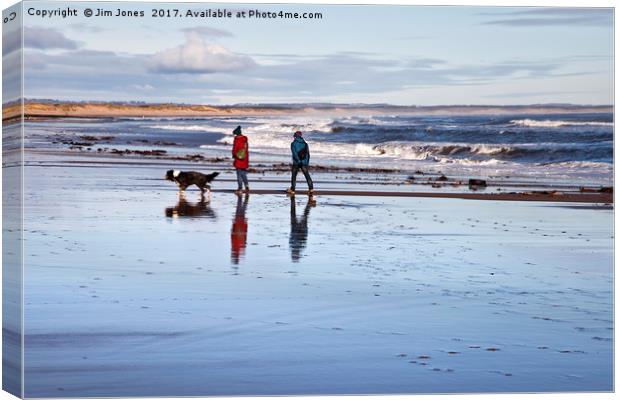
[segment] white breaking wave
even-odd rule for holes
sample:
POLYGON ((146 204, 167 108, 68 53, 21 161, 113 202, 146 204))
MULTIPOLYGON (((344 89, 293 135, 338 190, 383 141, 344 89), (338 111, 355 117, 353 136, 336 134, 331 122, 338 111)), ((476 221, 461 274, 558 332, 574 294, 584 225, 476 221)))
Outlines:
MULTIPOLYGON (((569 168, 578 170, 583 169, 592 169, 613 172, 613 164, 603 162, 583 161, 569 161, 565 162, 552 163, 552 165, 556 167, 569 168)), ((543 163, 539 165, 547 166, 551 164, 543 163)))
POLYGON ((182 131, 211 132, 229 136, 218 141, 224 144, 231 144, 233 139, 232 131, 237 123, 241 124, 243 133, 252 141, 262 146, 283 148, 283 144, 291 139, 295 131, 299 130, 305 133, 312 132, 330 132, 333 119, 326 119, 312 120, 300 123, 298 118, 280 118, 276 119, 260 118, 248 119, 249 124, 244 125, 242 121, 236 121, 229 126, 221 126, 222 121, 217 121, 218 125, 156 125, 148 126, 145 128, 182 131))
MULTIPOLYGON (((505 154, 513 150, 512 146, 500 145, 456 143, 433 143, 411 142, 387 142, 378 144, 362 143, 320 142, 313 142, 310 134, 306 139, 310 144, 311 154, 323 157, 344 159, 351 158, 392 158, 408 160, 427 160, 438 161, 445 160, 450 156, 467 154, 474 155, 492 156, 505 154)), ((281 152, 288 153, 292 139, 290 135, 268 131, 261 134, 248 135, 251 147, 260 150, 281 152)), ((232 145, 233 137, 224 137, 217 141, 223 145, 232 145)), ((203 145, 202 148, 213 148, 208 145, 203 145)))
POLYGON ((151 126, 146 126, 143 128, 154 129, 182 131, 212 132, 217 133, 232 134, 231 129, 227 128, 216 127, 207 125, 155 125, 151 126))
POLYGON ((566 121, 560 120, 556 121, 550 120, 541 120, 523 119, 521 120, 511 120, 510 123, 517 126, 534 127, 539 127, 556 128, 570 126, 612 126, 615 125, 611 122, 585 121, 586 122, 572 121, 566 121))
POLYGON ((380 119, 372 116, 348 116, 346 117, 341 117, 334 121, 336 123, 345 123, 348 125, 371 125, 380 126, 399 125, 403 123, 399 121, 393 121, 392 119, 388 120, 384 119, 380 119))
POLYGON ((496 166, 506 164, 510 164, 512 163, 496 159, 482 160, 461 159, 441 158, 437 160, 440 164, 452 164, 468 166, 496 166))
MULTIPOLYGON (((385 155, 385 151, 372 144, 357 144, 337 143, 315 142, 307 138, 309 142, 311 154, 316 155, 339 158, 360 157, 368 157, 385 155)), ((259 136, 248 134, 250 147, 260 151, 264 150, 269 152, 278 151, 284 154, 288 154, 292 140, 292 135, 286 135, 266 133, 259 136)), ((218 143, 229 146, 233 144, 233 137, 225 137, 218 140, 218 143)), ((199 146, 206 149, 213 147, 210 145, 199 146)))
POLYGON ((289 119, 268 120, 262 121, 256 121, 261 123, 254 126, 249 126, 244 130, 250 138, 253 134, 274 133, 278 133, 292 136, 293 133, 298 130, 305 133, 310 132, 331 132, 331 124, 335 121, 332 119, 319 119, 306 122, 299 122, 299 118, 291 118, 289 119))

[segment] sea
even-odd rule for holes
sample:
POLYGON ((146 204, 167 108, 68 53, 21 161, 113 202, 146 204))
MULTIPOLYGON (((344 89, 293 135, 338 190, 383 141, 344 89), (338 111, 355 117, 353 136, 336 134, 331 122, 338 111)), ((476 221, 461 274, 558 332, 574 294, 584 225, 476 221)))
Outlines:
POLYGON ((239 124, 250 141, 250 162, 264 164, 290 161, 290 144, 294 131, 301 131, 310 148, 311 165, 429 171, 467 177, 502 177, 599 184, 611 184, 613 180, 613 141, 614 125, 612 113, 511 114, 510 115, 349 115, 343 116, 307 115, 181 118, 137 118, 69 119, 29 122, 26 127, 26 147, 53 147, 81 137, 105 137, 106 141, 93 143, 90 152, 102 147, 121 149, 165 149, 171 154, 200 154, 208 158, 229 156, 233 139, 232 130, 239 124))

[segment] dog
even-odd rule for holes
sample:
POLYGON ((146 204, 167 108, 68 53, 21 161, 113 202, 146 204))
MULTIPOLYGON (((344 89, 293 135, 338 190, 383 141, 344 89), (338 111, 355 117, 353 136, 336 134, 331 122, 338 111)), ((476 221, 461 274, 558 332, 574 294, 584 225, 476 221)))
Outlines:
POLYGON ((201 191, 201 195, 204 195, 205 191, 210 194, 210 187, 209 183, 213 181, 219 174, 219 172, 214 172, 210 174, 205 174, 193 171, 188 171, 168 170, 164 179, 175 182, 179 186, 179 193, 183 193, 186 188, 192 185, 196 185, 201 191))

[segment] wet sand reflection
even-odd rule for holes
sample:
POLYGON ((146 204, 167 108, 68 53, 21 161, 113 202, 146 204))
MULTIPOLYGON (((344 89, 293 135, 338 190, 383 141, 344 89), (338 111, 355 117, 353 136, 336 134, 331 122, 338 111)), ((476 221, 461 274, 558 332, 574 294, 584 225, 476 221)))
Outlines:
POLYGON ((295 197, 292 195, 290 206, 290 222, 291 228, 289 240, 289 245, 291 253, 291 258, 293 262, 298 262, 302 257, 302 251, 306 248, 308 233, 308 221, 310 213, 310 209, 316 205, 316 200, 312 197, 308 197, 308 201, 305 207, 302 215, 300 219, 297 218, 295 197))
POLYGON ((238 265, 240 261, 244 256, 247 243, 247 238, 248 222, 246 216, 246 212, 249 199, 249 194, 246 193, 245 195, 237 194, 237 204, 232 224, 231 233, 231 261, 234 265, 238 265))
POLYGON ((165 213, 166 217, 173 218, 185 217, 190 218, 205 218, 216 219, 216 212, 210 207, 210 204, 203 195, 198 202, 188 202, 184 196, 179 196, 179 200, 175 206, 165 208, 165 213))

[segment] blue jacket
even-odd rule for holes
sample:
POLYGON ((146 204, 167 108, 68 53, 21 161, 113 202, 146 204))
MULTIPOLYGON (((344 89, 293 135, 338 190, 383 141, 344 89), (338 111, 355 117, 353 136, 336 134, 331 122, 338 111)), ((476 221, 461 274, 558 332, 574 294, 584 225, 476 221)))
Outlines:
POLYGON ((307 144, 302 137, 296 137, 291 144, 292 157, 294 165, 309 166, 310 157, 309 148, 307 144), (300 158, 300 152, 306 155, 302 154, 303 157, 300 158))

